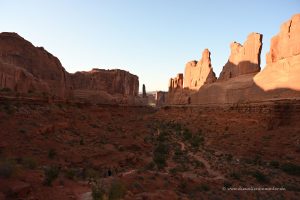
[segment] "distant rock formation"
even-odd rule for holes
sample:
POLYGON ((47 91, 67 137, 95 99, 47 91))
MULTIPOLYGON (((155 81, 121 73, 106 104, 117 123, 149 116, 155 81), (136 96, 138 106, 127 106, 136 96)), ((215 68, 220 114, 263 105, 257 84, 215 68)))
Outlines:
POLYGON ((279 34, 275 36, 271 39, 271 43, 270 50, 266 56, 266 61, 267 65, 261 73, 257 74, 254 79, 255 83, 265 90, 273 90, 277 88, 288 88, 294 90, 300 90, 300 14, 295 15, 289 20, 282 25, 279 34))
POLYGON ((86 72, 77 72, 73 74, 70 74, 72 86, 72 90, 86 90, 105 91, 110 94, 119 94, 127 96, 138 96, 138 90, 139 84, 137 76, 133 75, 126 71, 117 69, 113 70, 107 70, 94 68, 90 71, 86 72))
POLYGON ((242 45, 236 42, 231 43, 230 48, 231 46, 231 53, 228 61, 223 68, 218 79, 218 80, 223 81, 241 75, 253 73, 256 73, 260 71, 260 57, 262 46, 262 34, 256 33, 251 33, 247 38, 246 42, 242 45))
POLYGON ((191 61, 186 64, 184 76, 184 88, 193 89, 199 89, 202 85, 212 83, 216 81, 216 77, 212 67, 211 64, 210 51, 207 49, 205 49, 202 54, 202 58, 199 62, 195 61, 191 61))
POLYGON ((26 93, 29 91, 47 93, 55 96, 59 98, 66 98, 68 95, 69 82, 68 81, 67 73, 57 58, 41 47, 35 47, 30 43, 15 33, 2 32, 4 33, 0 33, 0 88, 9 88, 17 92, 26 93))
POLYGON ((143 84, 142 89, 142 97, 145 98, 147 97, 145 84, 143 84))
POLYGON ((183 87, 183 74, 181 73, 179 73, 175 78, 171 78, 169 82, 169 90, 170 92, 174 90, 175 89, 182 89, 183 87))
POLYGON ((117 69, 111 70, 94 69, 88 72, 77 72, 73 74, 68 73, 62 66, 59 60, 54 56, 41 47, 36 47, 15 33, 5 33, 0 33, 0 88, 8 88, 13 91, 25 94, 33 92, 59 99, 66 99, 71 100, 79 98, 81 99, 97 101, 108 103, 112 100, 117 101, 116 98, 122 99, 121 102, 129 102, 123 98, 125 98, 138 96, 139 82, 138 77, 126 71, 117 69))
POLYGON ((161 91, 157 91, 155 95, 156 106, 161 106, 165 104, 166 102, 168 92, 161 91))
MULTIPOLYGON (((235 42, 231 44, 231 54, 229 59, 222 71, 218 80, 212 83, 202 85, 197 91, 188 89, 177 90, 168 94, 167 104, 218 104, 256 102, 283 99, 300 98, 300 14, 296 14, 290 20, 284 23, 281 27, 279 34, 272 38, 271 42, 270 51, 266 56, 267 64, 264 69, 260 72, 260 56, 262 44, 262 35, 257 33, 251 33, 248 37, 243 46, 235 42)), ((194 69, 199 62, 194 61, 187 63, 186 74, 196 74, 188 71, 190 68, 194 69)), ((190 87, 191 77, 184 80, 186 85, 190 87)))

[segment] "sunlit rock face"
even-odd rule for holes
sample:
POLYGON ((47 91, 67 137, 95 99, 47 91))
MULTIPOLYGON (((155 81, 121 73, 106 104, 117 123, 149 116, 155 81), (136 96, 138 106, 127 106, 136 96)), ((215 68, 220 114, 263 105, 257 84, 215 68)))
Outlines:
POLYGON ((224 81, 238 76, 241 75, 253 73, 256 73, 260 71, 260 57, 262 45, 262 34, 256 33, 250 33, 252 34, 248 35, 247 39, 243 45, 239 43, 235 42, 231 43, 230 47, 231 49, 231 53, 227 63, 225 65, 222 70, 218 79, 220 81, 224 81))
POLYGON ((198 89, 205 84, 207 84, 212 83, 216 81, 216 77, 212 67, 211 64, 210 51, 207 49, 205 49, 202 54, 202 58, 197 62, 198 61, 191 61, 186 64, 184 76, 184 88, 193 89, 191 90, 196 90, 198 89))
POLYGON ((174 91, 176 89, 182 89, 183 87, 183 75, 184 74, 180 73, 174 78, 170 78, 169 83, 169 92, 174 91))
POLYGON ((281 88, 286 88, 294 90, 300 90, 300 31, 300 14, 295 15, 289 20, 282 25, 278 34, 271 39, 271 43, 270 50, 266 56, 266 62, 267 64, 261 73, 257 74, 254 78, 255 83, 266 91, 281 88))

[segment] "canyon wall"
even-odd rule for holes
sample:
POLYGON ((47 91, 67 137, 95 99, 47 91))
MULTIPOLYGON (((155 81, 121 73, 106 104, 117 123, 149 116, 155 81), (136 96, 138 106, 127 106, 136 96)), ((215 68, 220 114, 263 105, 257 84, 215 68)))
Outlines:
POLYGON ((17 92, 26 93, 29 91, 34 92, 40 92, 50 94, 60 98, 66 98, 68 95, 68 90, 69 84, 68 79, 68 75, 58 59, 41 47, 35 47, 30 43, 15 33, 10 33, 4 32, 0 34, 0 88, 9 88, 17 92))
POLYGON ((287 88, 293 90, 300 90, 300 26, 300 14, 295 15, 289 20, 282 25, 279 34, 275 36, 271 39, 271 43, 270 50, 266 56, 266 67, 258 74, 254 78, 255 83, 265 91, 272 90, 279 88, 287 88))
POLYGON ((231 45, 231 54, 221 73, 217 81, 210 83, 201 85, 199 90, 195 91, 195 83, 194 79, 200 77, 199 72, 191 72, 190 68, 194 70, 199 62, 193 61, 188 63, 185 70, 188 78, 184 80, 186 90, 179 90, 169 93, 166 104, 218 104, 268 101, 275 100, 300 98, 300 14, 297 14, 282 25, 279 34, 272 38, 271 42, 270 51, 266 57, 267 64, 261 72, 260 69, 260 57, 262 45, 262 35, 258 33, 251 33, 247 38, 246 42, 242 45, 233 41, 231 45))
POLYGON ((77 72, 73 74, 68 73, 63 67, 58 59, 41 47, 36 47, 15 33, 10 33, 4 32, 0 34, 0 88, 8 88, 13 91, 25 95, 29 93, 39 94, 57 99, 72 100, 80 99, 89 101, 89 100, 109 103, 117 98, 121 98, 123 102, 127 98, 135 97, 138 95, 139 83, 138 77, 126 71, 117 69, 113 70, 108 70, 94 69, 88 72, 77 72))
POLYGON ((230 47, 231 49, 231 53, 227 63, 225 65, 222 70, 218 79, 220 81, 228 80, 228 79, 236 77, 240 75, 248 74, 252 73, 256 73, 260 71, 260 57, 262 46, 262 34, 256 33, 250 33, 252 34, 248 35, 247 39, 243 45, 239 43, 235 42, 231 43, 230 47))
POLYGON ((216 81, 216 77, 212 67, 211 64, 210 51, 207 49, 205 49, 202 54, 202 58, 198 61, 200 62, 195 61, 191 61, 186 64, 184 76, 184 88, 193 89, 198 90, 202 85, 212 83, 216 81))

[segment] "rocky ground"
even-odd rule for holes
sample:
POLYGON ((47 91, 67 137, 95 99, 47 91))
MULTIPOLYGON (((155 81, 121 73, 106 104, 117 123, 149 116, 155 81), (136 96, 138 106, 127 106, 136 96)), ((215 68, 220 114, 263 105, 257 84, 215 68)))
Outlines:
POLYGON ((300 101, 281 101, 260 103, 228 105, 223 107, 195 106, 153 108, 145 107, 96 105, 68 103, 49 103, 40 101, 8 100, 2 97, 0 105, 0 199, 79 199, 86 200, 102 196, 109 199, 236 199, 298 199, 300 188, 300 124, 300 101), (230 191, 230 187, 277 188, 285 188, 285 191, 230 191))

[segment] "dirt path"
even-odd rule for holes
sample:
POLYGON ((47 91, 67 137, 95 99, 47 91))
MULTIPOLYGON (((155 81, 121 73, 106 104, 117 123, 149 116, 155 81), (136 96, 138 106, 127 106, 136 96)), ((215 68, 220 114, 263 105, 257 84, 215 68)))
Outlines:
MULTIPOLYGON (((195 154, 191 153, 189 153, 187 154, 203 164, 206 169, 208 173, 211 177, 207 178, 209 179, 215 180, 222 179, 224 180, 225 178, 221 173, 213 169, 212 168, 208 161, 203 158, 200 153, 195 154)), ((181 147, 181 151, 184 151, 186 148, 184 143, 180 141, 178 141, 181 147)), ((189 173, 185 175, 193 178, 198 177, 196 176, 198 175, 189 173)), ((204 177, 202 178, 206 178, 207 177, 204 177)))

